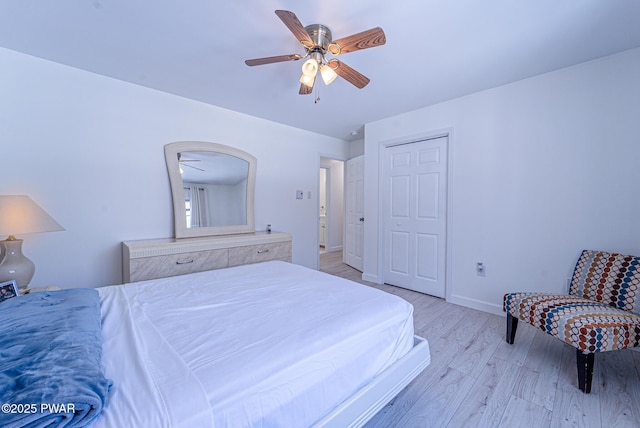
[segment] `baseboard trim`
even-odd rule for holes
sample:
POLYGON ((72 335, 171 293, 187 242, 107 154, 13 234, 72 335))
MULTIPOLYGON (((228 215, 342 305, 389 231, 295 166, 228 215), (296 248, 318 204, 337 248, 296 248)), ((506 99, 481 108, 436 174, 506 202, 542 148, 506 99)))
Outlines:
POLYGON ((477 310, 503 316, 505 315, 502 308, 501 303, 500 305, 466 297, 453 294, 447 301, 451 303, 477 310))
POLYGON ((375 275, 363 273, 362 276, 362 280, 365 281, 371 282, 377 284, 382 284, 382 283, 377 275, 375 275))

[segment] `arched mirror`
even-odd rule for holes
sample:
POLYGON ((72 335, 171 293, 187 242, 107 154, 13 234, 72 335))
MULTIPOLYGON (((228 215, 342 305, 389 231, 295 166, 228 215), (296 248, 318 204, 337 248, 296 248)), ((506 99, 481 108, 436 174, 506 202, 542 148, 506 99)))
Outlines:
POLYGON ((170 180, 173 201, 176 238, 194 237, 254 232, 254 197, 256 166, 256 158, 246 152, 224 145, 206 142, 177 142, 165 145, 165 157, 170 180))

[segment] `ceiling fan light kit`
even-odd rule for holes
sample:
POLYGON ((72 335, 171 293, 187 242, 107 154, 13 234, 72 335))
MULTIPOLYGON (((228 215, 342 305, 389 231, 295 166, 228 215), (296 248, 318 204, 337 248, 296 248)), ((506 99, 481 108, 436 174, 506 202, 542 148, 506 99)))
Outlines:
POLYGON ((306 55, 293 54, 253 59, 244 61, 249 66, 253 66, 281 62, 292 61, 307 58, 302 67, 302 75, 300 79, 301 84, 299 94, 311 94, 319 70, 323 82, 327 85, 331 84, 338 75, 360 89, 366 86, 370 82, 368 78, 336 58, 327 59, 325 55, 329 53, 335 56, 355 51, 383 45, 386 43, 386 36, 381 28, 377 27, 334 41, 330 29, 323 24, 314 24, 304 27, 293 12, 281 10, 275 10, 276 14, 303 46, 306 51, 306 55))
POLYGON ((317 73, 318 67, 318 61, 312 58, 310 58, 304 63, 302 68, 303 74, 308 75, 314 75, 317 73))
POLYGON ((308 75, 316 75, 320 64, 324 63, 323 62, 322 54, 319 52, 313 52, 309 54, 308 53, 309 59, 305 61, 302 67, 303 74, 308 75))
POLYGON ((303 73, 300 79, 300 83, 311 88, 313 87, 315 80, 316 75, 314 74, 307 74, 303 73))
POLYGON ((328 85, 332 83, 335 79, 337 77, 337 73, 328 65, 324 64, 320 66, 320 70, 321 76, 325 84, 328 85))

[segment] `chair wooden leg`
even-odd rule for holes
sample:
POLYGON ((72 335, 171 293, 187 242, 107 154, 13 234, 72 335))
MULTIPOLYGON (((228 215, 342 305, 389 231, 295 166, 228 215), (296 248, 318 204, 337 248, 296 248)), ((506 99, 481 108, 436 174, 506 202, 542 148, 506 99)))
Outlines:
POLYGON ((507 322, 506 339, 507 343, 512 344, 514 343, 515 336, 517 328, 518 322, 518 318, 514 317, 509 313, 507 313, 507 322))
POLYGON ((577 361, 578 379, 579 389, 586 393, 590 393, 591 389, 592 377, 594 365, 594 353, 583 353, 580 349, 576 349, 577 361))

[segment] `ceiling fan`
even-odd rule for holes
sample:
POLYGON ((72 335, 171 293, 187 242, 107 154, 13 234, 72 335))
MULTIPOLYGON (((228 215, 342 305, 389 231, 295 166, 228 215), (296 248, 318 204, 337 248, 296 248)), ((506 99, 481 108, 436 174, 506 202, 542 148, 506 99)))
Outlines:
POLYGON ((182 153, 178 153, 178 160, 180 172, 183 173, 182 166, 188 167, 194 169, 201 171, 205 171, 205 170, 189 164, 189 162, 200 162, 200 159, 183 159, 182 157, 182 153))
POLYGON ((312 24, 304 27, 293 12, 282 10, 276 10, 275 12, 306 50, 306 55, 294 54, 252 59, 244 61, 248 66, 252 66, 289 61, 296 61, 300 59, 307 58, 302 67, 303 74, 300 80, 301 84, 299 94, 303 95, 312 93, 318 70, 323 80, 326 85, 330 84, 338 75, 360 89, 366 86, 371 81, 367 77, 335 58, 327 59, 325 55, 330 54, 336 56, 360 50, 383 45, 387 42, 382 28, 377 27, 343 38, 333 41, 330 29, 322 24, 312 24))

